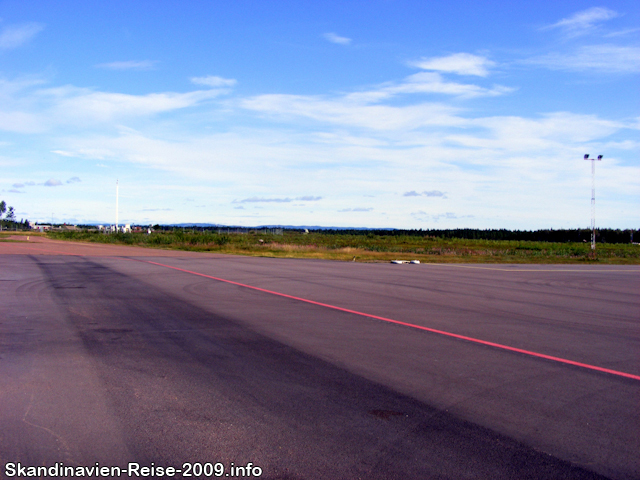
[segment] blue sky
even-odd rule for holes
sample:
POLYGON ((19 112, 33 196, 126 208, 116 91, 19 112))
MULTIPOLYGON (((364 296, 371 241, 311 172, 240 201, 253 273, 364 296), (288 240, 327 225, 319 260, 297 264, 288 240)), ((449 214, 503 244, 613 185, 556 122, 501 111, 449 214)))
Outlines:
POLYGON ((632 1, 595 3, 571 1, 544 2, 304 1, 239 1, 109 1, 0 1, 0 195, 23 218, 42 222, 111 223, 115 220, 115 183, 120 182, 120 223, 206 222, 247 226, 269 224, 412 228, 576 228, 590 225, 591 167, 582 155, 605 155, 596 167, 597 226, 636 229, 640 222, 640 6, 632 1))

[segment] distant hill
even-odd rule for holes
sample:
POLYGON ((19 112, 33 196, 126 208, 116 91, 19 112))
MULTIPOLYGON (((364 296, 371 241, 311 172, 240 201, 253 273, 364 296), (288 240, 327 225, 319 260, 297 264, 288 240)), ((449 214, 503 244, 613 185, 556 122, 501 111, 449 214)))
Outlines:
POLYGON ((377 228, 373 229, 368 227, 352 227, 320 226, 296 225, 271 225, 249 226, 243 226, 225 225, 205 223, 182 223, 178 224, 173 224, 161 225, 164 227, 174 227, 185 228, 189 227, 208 228, 214 228, 249 229, 253 230, 266 229, 273 229, 278 228, 290 230, 305 230, 303 229, 320 231, 325 230, 356 230, 360 231, 379 230, 390 231, 396 229, 390 228, 377 228))

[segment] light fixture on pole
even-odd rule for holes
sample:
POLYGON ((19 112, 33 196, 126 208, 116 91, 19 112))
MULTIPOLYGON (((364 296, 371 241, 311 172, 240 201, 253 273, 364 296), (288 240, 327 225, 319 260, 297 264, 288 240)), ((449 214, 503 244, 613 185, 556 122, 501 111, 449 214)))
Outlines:
MULTIPOLYGON (((592 166, 592 186, 591 209, 591 227, 592 231, 591 242, 591 249, 595 255, 595 162, 596 158, 589 158, 589 154, 584 154, 584 160, 591 160, 592 166)), ((601 161, 604 155, 598 155, 597 160, 601 161)))

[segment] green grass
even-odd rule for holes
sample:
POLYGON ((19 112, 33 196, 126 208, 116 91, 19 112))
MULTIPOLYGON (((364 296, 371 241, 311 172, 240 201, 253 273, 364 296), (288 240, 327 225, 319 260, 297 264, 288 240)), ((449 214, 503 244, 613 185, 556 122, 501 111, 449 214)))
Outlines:
POLYGON ((142 246, 146 247, 272 257, 303 258, 316 258, 349 261, 356 257, 356 261, 371 262, 399 259, 418 259, 423 262, 514 263, 572 263, 595 264, 640 264, 640 246, 628 244, 598 244, 596 258, 592 257, 589 243, 549 243, 545 242, 449 239, 428 237, 400 235, 302 233, 285 230, 283 235, 262 234, 221 234, 209 232, 185 232, 180 230, 156 232, 149 235, 143 233, 111 234, 84 231, 68 232, 48 232, 47 236, 55 239, 142 246))

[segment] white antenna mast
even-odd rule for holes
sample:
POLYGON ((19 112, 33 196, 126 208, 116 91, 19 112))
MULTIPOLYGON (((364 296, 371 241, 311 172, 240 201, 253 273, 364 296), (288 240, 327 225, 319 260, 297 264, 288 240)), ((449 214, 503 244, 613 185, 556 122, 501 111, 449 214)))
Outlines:
MULTIPOLYGON (((591 160, 592 166, 592 187, 591 210, 591 227, 592 231, 591 242, 591 250, 595 256, 595 242, 596 244, 595 237, 595 164, 596 158, 589 158, 589 154, 584 154, 584 160, 591 160)), ((598 155, 597 160, 601 161, 604 155, 598 155)))
POLYGON ((119 194, 119 190, 118 179, 116 182, 116 212, 115 223, 115 227, 116 233, 118 230, 118 212, 119 210, 118 206, 119 194))

